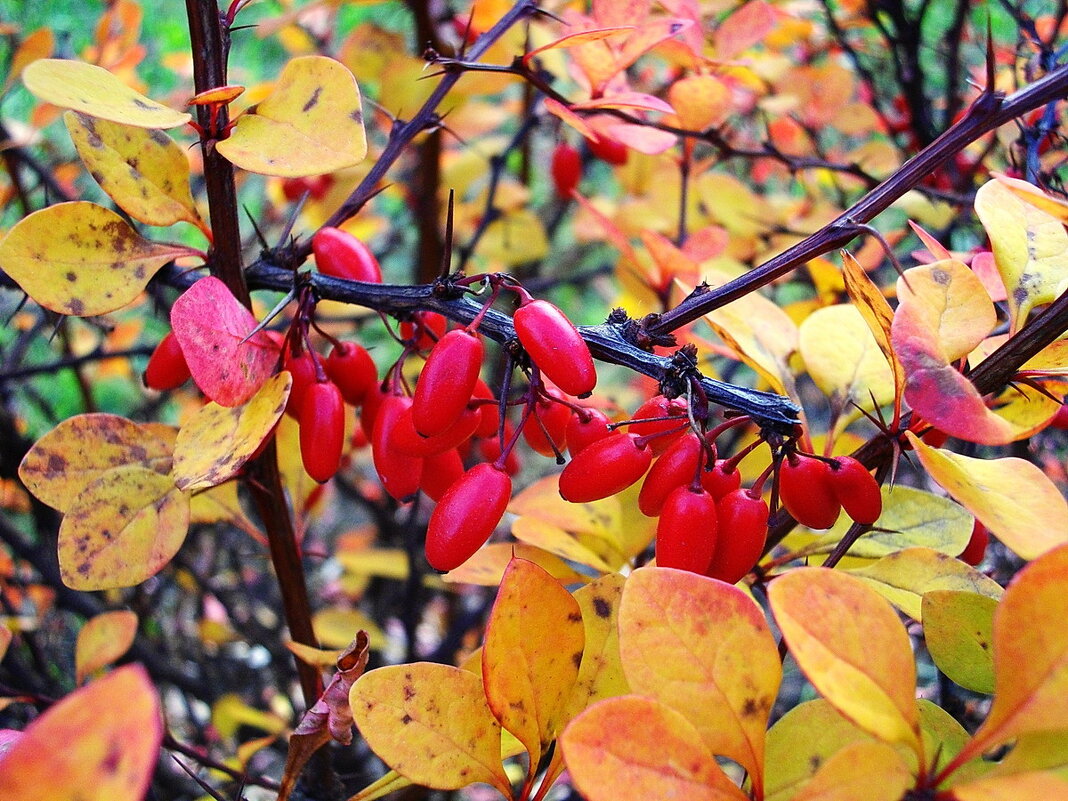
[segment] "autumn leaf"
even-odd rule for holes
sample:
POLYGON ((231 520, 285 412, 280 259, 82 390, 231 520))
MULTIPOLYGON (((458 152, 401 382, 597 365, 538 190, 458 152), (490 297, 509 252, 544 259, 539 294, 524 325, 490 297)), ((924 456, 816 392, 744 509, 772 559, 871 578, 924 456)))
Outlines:
POLYGON ((297 177, 323 174, 353 166, 365 158, 367 151, 360 92, 353 75, 339 61, 321 56, 307 56, 292 59, 286 64, 271 94, 255 107, 239 117, 229 137, 216 143, 218 152, 237 166, 253 172, 284 177, 297 177))
POLYGON ((905 371, 894 350, 892 339, 893 312, 878 286, 871 280, 858 260, 850 252, 842 251, 843 263, 843 281, 854 306, 864 319, 884 356, 891 368, 895 387, 895 420, 899 413, 905 385, 905 371))
POLYGON ((894 399, 895 388, 893 372, 860 311, 854 305, 842 304, 819 308, 804 319, 799 328, 798 346, 807 371, 820 390, 831 399, 835 409, 846 409, 850 401, 864 408, 883 405, 894 399))
POLYGON ((972 691, 990 694, 994 692, 993 621, 998 602, 992 598, 972 592, 946 589, 929 591, 923 595, 922 601, 924 636, 927 647, 936 666, 954 682, 972 691))
POLYGON ((74 201, 50 206, 25 217, 10 230, 0 245, 0 265, 35 302, 57 313, 78 316, 102 315, 119 309, 134 301, 158 270, 178 257, 198 254, 186 246, 153 242, 143 238, 115 212, 90 202, 74 201))
MULTIPOLYGON (((481 548, 461 566, 443 575, 442 580, 449 583, 464 583, 497 588, 501 584, 506 568, 514 556, 535 563, 562 584, 582 583, 589 580, 589 576, 580 573, 570 566, 562 559, 546 550, 521 542, 499 542, 486 544, 481 548)), ((347 557, 343 554, 338 556, 345 565, 347 557)))
POLYGON ((126 610, 108 611, 90 618, 78 633, 75 649, 76 683, 80 684, 90 675, 120 658, 133 644, 137 631, 138 619, 134 612, 126 610))
POLYGON ((619 639, 618 616, 625 580, 621 574, 613 573, 601 577, 575 592, 574 597, 581 610, 584 634, 584 646, 581 661, 568 706, 568 719, 572 718, 594 702, 630 692, 619 653, 619 639))
POLYGON ((793 797, 793 801, 856 801, 862 798, 866 801, 897 801, 903 797, 906 790, 914 784, 914 779, 899 753, 891 746, 883 742, 863 741, 848 744, 833 754, 820 767, 812 778, 793 797))
POLYGON ((47 27, 40 27, 22 39, 13 55, 3 85, 0 89, 0 95, 6 94, 13 85, 20 77, 26 66, 39 59, 48 57, 53 53, 55 46, 55 37, 51 29, 47 27))
POLYGON ((953 786, 949 796, 954 801, 1017 801, 1021 799, 1052 799, 1068 797, 1068 779, 1055 773, 1042 771, 1001 776, 982 777, 973 781, 953 786))
POLYGON ((48 801, 77 798, 81 801, 110 801, 142 798, 147 790, 158 759, 163 727, 160 707, 155 690, 145 670, 139 664, 120 668, 65 697, 41 715, 0 759, 0 796, 7 801, 48 801))

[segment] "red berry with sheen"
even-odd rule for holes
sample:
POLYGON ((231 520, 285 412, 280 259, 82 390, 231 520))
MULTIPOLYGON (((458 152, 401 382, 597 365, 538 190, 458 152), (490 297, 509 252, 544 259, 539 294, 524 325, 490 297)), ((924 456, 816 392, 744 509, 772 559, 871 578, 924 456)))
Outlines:
POLYGON ((444 572, 457 568, 470 558, 488 539, 502 519, 511 495, 511 481, 507 473, 488 463, 479 463, 463 474, 444 494, 430 517, 425 547, 427 560, 434 569, 444 572))
POLYGON ((457 448, 454 448, 425 458, 420 481, 420 489, 435 502, 439 502, 445 493, 464 473, 463 461, 457 448))
POLYGON ((701 488, 695 491, 689 486, 680 486, 671 492, 664 503, 656 531, 656 560, 658 566, 680 569, 702 574, 708 570, 717 547, 717 512, 715 500, 701 488))
POLYGON ((586 408, 581 412, 572 412, 565 431, 565 437, 568 449, 572 456, 580 452, 592 443, 611 435, 612 431, 608 428, 610 421, 604 413, 597 409, 586 408))
POLYGON ((299 436, 301 456, 305 470, 312 478, 321 483, 333 477, 339 469, 343 449, 345 432, 344 403, 338 388, 331 382, 314 383, 307 389, 302 402, 299 418, 299 436))
POLYGON ((827 529, 834 525, 841 511, 841 505, 832 487, 833 478, 828 464, 816 458, 792 455, 781 462, 779 477, 779 493, 783 504, 791 516, 799 523, 813 529, 827 529))
POLYGON ((989 533, 985 526, 980 522, 977 519, 974 524, 970 539, 963 551, 959 554, 958 558, 962 561, 973 566, 977 566, 982 562, 989 543, 989 533))
POLYGON ((835 458, 831 464, 830 481, 833 492, 845 511, 855 522, 863 524, 874 524, 882 513, 882 498, 878 482, 859 461, 852 457, 844 456, 835 458))
POLYGON ((373 464, 386 492, 396 500, 403 501, 418 492, 423 466, 423 459, 402 454, 392 446, 393 430, 406 410, 410 409, 412 402, 409 397, 401 395, 387 395, 378 407, 374 417, 374 426, 371 438, 373 464))
POLYGON ((735 585, 759 562, 767 539, 769 508, 762 498, 751 496, 747 490, 737 489, 717 501, 718 533, 715 551, 705 575, 735 585))
POLYGON ((456 422, 471 398, 478 380, 484 353, 484 347, 479 336, 463 329, 455 329, 442 337, 432 350, 418 380, 412 404, 412 419, 417 431, 427 437, 443 432, 456 422))
POLYGON ((390 434, 390 445, 404 455, 424 458, 455 448, 473 436, 482 418, 476 410, 465 409, 455 423, 444 431, 430 437, 424 437, 416 431, 412 418, 411 407, 399 416, 390 434))
POLYGON ((741 472, 735 468, 729 471, 725 470, 726 460, 717 460, 711 470, 702 470, 700 480, 703 487, 717 500, 740 488, 741 484, 741 472))
POLYGON ((143 376, 144 385, 152 390, 162 391, 175 389, 189 379, 191 374, 185 358, 177 339, 172 332, 168 332, 155 348, 150 358, 143 376))
POLYGON ((562 404, 551 401, 538 400, 524 424, 523 437, 532 450, 544 456, 552 457, 565 449, 567 426, 571 417, 571 410, 562 404))
POLYGON ((583 503, 602 499, 616 494, 637 482, 649 468, 653 455, 648 447, 639 444, 633 435, 615 433, 610 436, 591 444, 572 459, 562 472, 559 479, 559 491, 562 498, 573 503, 583 503))
POLYGON ((332 382, 338 387, 345 402, 353 406, 360 406, 369 392, 373 390, 378 380, 377 368, 369 353, 360 345, 350 342, 343 342, 334 347, 324 363, 324 370, 332 382))
POLYGON ((674 443, 656 461, 645 478, 638 499, 639 510, 646 516, 653 517, 660 515, 666 501, 675 490, 694 481, 702 456, 703 447, 701 441, 696 435, 689 434, 674 443))
POLYGON ((300 413, 304 396, 309 388, 318 382, 315 364, 312 357, 308 351, 302 352, 300 356, 293 357, 288 350, 284 362, 284 369, 290 372, 292 377, 292 384, 286 407, 286 412, 296 419, 300 420, 300 413))
POLYGON ((312 248, 317 268, 321 273, 335 277, 350 280, 377 283, 381 283, 382 277, 380 265, 375 257, 364 243, 352 234, 337 228, 325 227, 316 232, 312 239, 312 248))
POLYGON ((632 419, 639 420, 668 417, 676 419, 657 420, 653 422, 636 423, 626 427, 629 433, 642 436, 661 435, 649 440, 649 445, 655 455, 661 454, 688 430, 686 423, 686 402, 682 399, 668 399, 662 395, 655 395, 640 406, 632 415, 632 419))
POLYGON ((544 300, 532 300, 521 305, 512 315, 517 337, 533 362, 555 385, 568 394, 577 396, 589 394, 595 387, 597 378, 595 366, 588 347, 577 329, 558 307, 544 300))
POLYGON ((565 199, 569 198, 578 185, 581 177, 582 169, 581 155, 577 149, 565 143, 561 143, 554 149, 551 160, 550 171, 557 195, 565 199))
POLYGON ((447 319, 442 315, 435 312, 416 312, 411 320, 402 321, 399 326, 401 339, 407 342, 411 342, 417 350, 424 351, 430 350, 445 333, 447 326, 447 319))
POLYGON ((589 139, 588 143, 591 153, 596 157, 607 163, 617 166, 621 166, 627 163, 629 151, 627 147, 617 140, 602 134, 598 140, 589 139))

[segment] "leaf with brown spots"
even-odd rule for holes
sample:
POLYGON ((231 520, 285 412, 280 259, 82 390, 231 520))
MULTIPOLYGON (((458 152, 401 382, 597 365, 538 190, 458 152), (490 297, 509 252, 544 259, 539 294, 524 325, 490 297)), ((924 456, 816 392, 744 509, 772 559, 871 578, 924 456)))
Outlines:
POLYGON ((0 767, 0 797, 7 801, 52 801, 62 799, 77 799, 81 801, 109 801, 143 798, 157 762, 163 730, 161 712, 156 692, 144 669, 137 664, 120 668, 59 701, 30 725, 3 757, 0 767))
POLYGON ((996 599, 966 591, 944 589, 924 593, 922 602, 924 637, 927 647, 936 666, 954 682, 970 690, 989 694, 994 692, 993 639, 992 635, 994 614, 998 603, 996 599))
POLYGON ((115 212, 90 202, 76 201, 54 205, 28 215, 17 223, 0 244, 0 266, 37 303, 60 314, 78 316, 101 315, 120 309, 134 301, 161 266, 179 257, 198 254, 196 250, 180 245, 153 242, 143 238, 115 212))
POLYGON ((218 485, 234 476, 273 431, 284 410, 292 383, 292 377, 286 370, 267 380, 253 398, 241 406, 227 407, 211 402, 200 408, 179 431, 175 447, 173 473, 175 485, 181 490, 193 490, 218 485))
POLYGON ((186 124, 191 116, 162 105, 135 91, 106 69, 98 66, 78 61, 61 59, 40 59, 28 65, 23 71, 22 80, 26 87, 39 98, 60 107, 76 110, 98 118, 146 128, 171 128, 186 124))
POLYGON ((567 726, 560 739, 567 767, 576 786, 589 801, 643 801, 672 798, 712 801, 744 801, 748 798, 724 773, 693 724, 677 711, 649 697, 630 695, 604 700, 590 707, 567 726))
POLYGON ((827 568, 796 568, 770 582, 769 602, 790 651, 811 683, 837 710, 861 728, 887 743, 907 745, 922 759, 923 750, 915 701, 916 671, 909 635, 889 603, 857 578, 827 568))
POLYGON ((184 541, 187 532, 189 515, 189 496, 176 489, 171 478, 140 466, 132 465, 113 468, 88 485, 80 497, 71 504, 61 524, 58 537, 59 566, 64 583, 73 589, 94 590, 133 586, 154 575, 167 564, 184 541))
POLYGON ((579 605, 567 590, 537 564, 513 557, 506 570, 488 622, 482 654, 482 676, 486 697, 496 719, 522 743, 530 755, 530 777, 565 719, 566 705, 578 674, 584 643, 582 616, 579 605))
POLYGON ((176 300, 171 309, 172 329, 185 357, 194 381, 204 394, 221 406, 232 407, 242 405, 251 399, 273 373, 278 357, 277 347, 262 330, 244 342, 258 324, 251 312, 237 300, 222 281, 212 275, 197 281, 176 300))
POLYGON ((391 768, 414 783, 434 789, 451 790, 484 781, 494 786, 508 798, 512 798, 511 785, 501 762, 501 729, 485 699, 480 678, 472 673, 450 666, 433 663, 414 663, 380 668, 366 673, 355 682, 350 693, 350 704, 356 725, 372 750, 391 768))
POLYGON ((192 198, 189 185, 189 163, 184 151, 163 131, 118 123, 100 119, 74 111, 68 111, 63 117, 81 160, 106 193, 133 218, 150 225, 168 226, 180 221, 203 225, 192 198))
POLYGON ((62 422, 38 440, 26 455, 19 467, 19 478, 40 501, 64 513, 81 498, 86 487, 109 470, 120 466, 135 465, 166 475, 171 469, 172 448, 149 428, 117 415, 94 413, 74 416, 62 422))
POLYGON ((636 571, 626 580, 619 613, 620 653, 626 678, 634 692, 652 696, 685 716, 696 727, 709 751, 732 758, 748 770, 759 797, 763 781, 765 732, 782 674, 777 648, 760 608, 737 587, 686 571, 648 566, 636 571))
POLYGON ((75 649, 76 683, 81 684, 88 676, 112 663, 123 655, 133 643, 136 635, 138 622, 137 616, 134 612, 126 610, 118 610, 99 614, 88 620, 78 634, 75 649))
POLYGON ((899 752, 886 743, 874 741, 850 743, 835 753, 821 765, 809 782, 793 797, 793 801, 881 801, 897 801, 904 797, 905 791, 915 784, 915 780, 899 752))
POLYGON ((353 166, 365 158, 367 151, 360 92, 353 75, 339 61, 321 56, 305 56, 290 60, 284 68, 271 94, 255 107, 237 119, 235 127, 229 137, 217 143, 217 151, 238 167, 254 172, 281 177, 297 177, 322 174, 353 166))

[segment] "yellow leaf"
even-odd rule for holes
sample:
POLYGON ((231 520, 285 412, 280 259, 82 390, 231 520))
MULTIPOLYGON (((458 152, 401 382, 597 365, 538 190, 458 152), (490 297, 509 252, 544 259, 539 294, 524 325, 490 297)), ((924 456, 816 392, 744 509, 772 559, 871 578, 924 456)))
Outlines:
POLYGON ((626 694, 631 691, 625 676, 620 656, 618 620, 620 603, 625 581, 621 574, 613 573, 605 575, 575 592, 574 597, 581 610, 585 642, 581 662, 569 703, 568 718, 573 718, 594 702, 610 697, 626 694))
POLYGON ((179 112, 155 102, 132 89, 107 70, 91 64, 71 60, 55 59, 38 59, 23 70, 22 79, 27 88, 39 98, 60 107, 72 109, 98 118, 145 128, 172 128, 186 123, 191 119, 187 113, 179 112))
POLYGON ((505 569, 512 558, 517 557, 537 564, 562 584, 585 583, 589 577, 577 572, 559 557, 546 550, 521 542, 500 542, 487 544, 481 548, 461 566, 447 573, 442 577, 445 582, 474 584, 484 586, 499 586, 503 577, 505 569))
POLYGON ((503 728, 515 735, 531 756, 531 777, 565 717, 566 706, 578 673, 584 642, 582 615, 578 604, 566 589, 541 568, 530 561, 513 558, 507 568, 488 622, 482 654, 482 674, 486 697, 495 716, 503 728))
POLYGON ((904 370, 893 349, 891 338, 893 312, 879 288, 871 280, 858 260, 850 253, 843 251, 843 277, 846 289, 855 306, 864 319, 877 342, 891 368, 894 377, 896 402, 900 404, 905 382, 904 370))
POLYGON ((212 724, 222 738, 229 741, 235 737, 240 727, 246 726, 264 731, 274 735, 280 735, 288 729, 287 722, 274 713, 261 710, 249 705, 237 694, 229 693, 219 697, 212 706, 211 717, 212 724))
POLYGON ((130 611, 120 610, 99 614, 88 620, 78 634, 75 650, 76 683, 81 684, 89 675, 110 664, 122 656, 132 644, 136 635, 138 622, 136 614, 130 611))
POLYGON ((344 648, 350 643, 357 632, 366 631, 369 637, 371 649, 380 650, 386 645, 386 635, 382 630, 368 615, 357 609, 329 607, 320 610, 314 614, 312 622, 316 637, 323 646, 330 648, 344 648))
POLYGON ((409 560, 407 552, 400 548, 367 548, 362 550, 349 550, 337 552, 336 558, 347 572, 362 576, 370 576, 401 580, 407 579, 409 575, 409 560))
POLYGON ((826 568, 796 568, 774 580, 769 587, 769 599, 776 619, 793 656, 812 684, 835 708, 861 728, 885 742, 906 744, 922 759, 922 746, 915 703, 916 673, 909 637, 890 604, 856 578, 826 568))
POLYGON ((691 723, 678 712, 650 698, 631 695, 604 700, 590 707, 567 726, 559 741, 569 772, 583 796, 591 801, 646 801, 653 798, 699 799, 703 801, 744 801, 748 797, 729 780, 706 747, 701 736, 691 723))
POLYGON ((0 797, 7 801, 57 801, 76 798, 80 801, 109 801, 144 798, 157 762, 163 730, 161 712, 155 689, 143 668, 137 664, 120 668, 63 698, 34 721, 0 760, 0 797))
POLYGON ((793 798, 796 801, 898 801, 915 782, 908 768, 897 751, 887 743, 868 741, 848 744, 829 758, 793 798))
POLYGON ((170 477, 136 465, 114 467, 90 483, 68 509, 60 527, 58 538, 59 566, 64 583, 73 589, 94 590, 133 586, 154 575, 167 564, 184 541, 187 533, 189 514, 189 496, 176 489, 170 477))
MULTIPOLYGON (((849 574, 863 581, 906 614, 918 621, 922 621, 922 598, 926 593, 944 590, 980 595, 995 601, 1002 596, 1002 588, 997 583, 974 568, 941 552, 923 547, 910 547, 888 555, 865 567, 850 570, 849 574)), ((901 491, 902 487, 896 487, 895 492, 901 491)))
POLYGON ((989 237, 996 265, 1007 290, 1011 332, 1018 331, 1035 306, 1051 302, 1068 288, 1068 233, 1061 218, 1020 197, 1013 187, 1022 182, 1003 178, 985 183, 975 194, 975 210, 989 237))
POLYGON ((1068 779, 1049 772, 1033 772, 1003 776, 983 777, 965 784, 952 787, 950 797, 955 801, 1020 801, 1020 799, 1057 799, 1068 798, 1068 779))
POLYGON ((392 770, 348 799, 348 801, 373 801, 411 785, 412 781, 400 775, 392 770))
POLYGON ((284 644, 298 659, 305 663, 321 669, 332 668, 344 651, 341 650, 327 650, 315 648, 293 641, 286 640, 284 644))
POLYGON ((719 124, 731 110, 732 104, 731 90, 727 84, 714 75, 694 75, 675 81, 668 90, 668 99, 674 109, 682 128, 701 131, 712 125, 719 124))
POLYGON ((339 61, 322 56, 305 56, 290 60, 284 68, 271 94, 255 107, 238 118, 231 135, 216 145, 218 152, 237 166, 253 172, 283 177, 299 177, 331 172, 355 165, 364 159, 367 149, 359 89, 353 76, 339 61))
POLYGON ((626 581, 620 609, 620 654, 627 681, 634 692, 654 697, 685 716, 698 730, 706 746, 714 754, 730 757, 746 768, 759 795, 763 779, 765 731, 782 675, 777 647, 758 606, 739 588, 686 571, 647 567, 635 571, 626 581))
POLYGON ((266 544, 266 538, 256 525, 247 516, 238 495, 238 481, 230 481, 193 494, 190 500, 190 524, 226 522, 245 532, 261 543, 266 544))
POLYGON ((389 766, 403 777, 432 789, 453 790, 481 781, 493 785, 507 797, 511 797, 511 786, 501 763, 501 727, 492 714, 483 694, 482 683, 478 676, 455 667, 433 663, 414 663, 376 669, 361 676, 351 688, 350 703, 356 725, 372 750, 389 766))
POLYGON ((285 370, 267 380, 251 399, 242 406, 223 407, 213 401, 203 405, 179 431, 174 452, 173 476, 175 484, 180 490, 194 490, 219 484, 234 476, 259 447, 274 428, 282 414, 292 385, 291 375, 285 370))
POLYGON ((876 405, 881 406, 893 399, 895 390, 893 373, 860 311, 853 305, 835 305, 817 309, 802 322, 799 331, 799 349, 809 374, 820 390, 832 400, 835 408, 845 409, 851 400, 864 408, 871 408, 873 394, 876 405))
POLYGON ((925 445, 912 432, 905 432, 924 468, 952 497, 966 508, 1010 549, 1025 559, 1033 559, 1068 540, 1068 503, 1048 477, 1034 464, 1015 457, 987 460, 968 457, 925 445))
MULTIPOLYGON (((1025 733, 1016 740, 1008 754, 988 772, 989 776, 1000 776, 1037 771, 1058 770, 1063 774, 1064 769, 1068 767, 1068 729, 1025 733)), ((988 764, 983 761, 978 764, 988 764)))
POLYGON ((116 123, 69 110, 63 117, 82 162, 107 194, 133 218, 150 225, 166 227, 182 220, 201 225, 189 188, 189 162, 183 150, 163 131, 116 123))
POLYGON ((928 650, 936 666, 954 682, 972 691, 989 694, 994 692, 994 668, 992 648, 993 619, 998 602, 992 598, 972 592, 953 590, 935 590, 924 594, 922 603, 924 635, 928 650))
POLYGON ((494 264, 507 268, 544 259, 549 254, 549 242, 543 225, 539 217, 527 209, 519 209, 500 216, 488 225, 479 243, 477 253, 494 264))
POLYGON ((19 476, 29 491, 44 503, 62 512, 67 512, 81 497, 86 487, 112 468, 136 465, 163 473, 170 472, 171 447, 146 427, 114 414, 94 413, 68 418, 38 440, 26 455, 19 467, 19 476))
POLYGON ((51 206, 31 214, 19 221, 0 244, 0 265, 34 301, 51 310, 65 315, 88 316, 104 314, 119 309, 133 301, 162 266, 178 257, 196 252, 184 246, 152 242, 143 238, 116 213, 90 202, 76 201, 51 206))

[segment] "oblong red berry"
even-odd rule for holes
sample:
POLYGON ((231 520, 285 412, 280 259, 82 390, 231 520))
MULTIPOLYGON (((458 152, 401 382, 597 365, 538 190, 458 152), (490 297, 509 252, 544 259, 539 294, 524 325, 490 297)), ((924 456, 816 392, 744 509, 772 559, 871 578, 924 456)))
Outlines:
POLYGON ((440 501, 444 494, 464 473, 463 461, 458 450, 454 448, 443 452, 425 457, 420 482, 420 489, 430 498, 436 502, 440 501))
POLYGON ((596 157, 607 163, 618 166, 625 165, 628 159, 629 150, 624 144, 615 139, 602 134, 597 140, 589 139, 588 143, 591 153, 596 157))
POLYGON ((652 460, 650 448, 637 444, 635 436, 615 433, 590 445, 574 457, 563 470, 559 479, 559 491, 562 498, 573 503, 583 503, 598 500, 615 495, 638 481, 648 469, 652 460))
POLYGON ((827 529, 834 525, 841 511, 841 505, 832 488, 831 468, 824 462, 815 458, 803 456, 790 456, 781 463, 779 474, 779 492, 783 505, 796 521, 812 529, 827 529))
POLYGON ((665 500, 656 530, 656 560, 658 566, 680 569, 705 574, 711 564, 717 544, 718 519, 715 500, 702 488, 696 491, 690 486, 680 486, 673 490, 665 500))
POLYGON ((408 456, 399 452, 391 445, 392 431, 401 415, 411 406, 411 399, 403 395, 386 395, 374 414, 374 426, 371 438, 372 457, 374 466, 386 492, 396 500, 403 501, 416 493, 419 489, 423 462, 421 458, 408 456))
POLYGON ((971 535, 969 540, 963 551, 959 554, 957 558, 966 563, 973 566, 978 566, 982 561, 989 543, 989 533, 985 526, 977 520, 974 523, 971 535))
POLYGON ((342 342, 334 347, 324 363, 324 369, 327 375, 339 389, 345 402, 353 406, 361 406, 366 396, 374 387, 378 380, 377 368, 370 354, 362 346, 352 342, 342 342))
POLYGON ((415 313, 412 319, 402 321, 399 326, 401 339, 406 343, 410 343, 416 350, 423 351, 430 350, 434 345, 445 333, 448 320, 442 315, 435 312, 424 311, 415 313))
POLYGON ((740 488, 741 484, 741 474, 739 470, 733 469, 729 472, 724 471, 725 460, 717 460, 710 470, 702 470, 700 479, 703 487, 717 500, 740 488))
POLYGON ((571 395, 586 395, 594 389, 597 378, 595 366, 587 344, 573 324, 559 308, 545 300, 532 300, 521 305, 513 314, 513 323, 520 342, 538 369, 563 391, 571 395))
MULTIPOLYGON (((495 462, 501 457, 501 442, 497 435, 479 440, 478 449, 481 456, 486 462, 495 462)), ((505 472, 512 476, 517 475, 522 467, 520 456, 517 449, 513 447, 508 453, 504 461, 505 472)), ((504 424, 504 443, 510 443, 516 431, 510 421, 506 420, 504 424)))
POLYGON ((759 562, 766 542, 768 527, 769 508, 763 499, 750 496, 747 490, 737 489, 717 501, 718 535, 714 554, 705 575, 735 585, 759 562))
POLYGON ((499 409, 496 396, 484 381, 478 379, 472 394, 473 399, 490 400, 494 402, 476 405, 480 416, 480 422, 475 435, 481 437, 495 436, 498 432, 500 419, 499 409))
POLYGON ((702 455, 703 447, 700 439, 691 433, 675 442, 659 457, 645 477, 638 498, 639 511, 646 516, 653 517, 660 515, 665 503, 669 496, 678 488, 694 481, 702 455))
POLYGON ((378 261, 365 244, 355 236, 338 228, 325 227, 318 230, 312 239, 312 248, 317 268, 321 273, 339 278, 365 282, 382 283, 382 272, 378 261))
POLYGON ((553 401, 539 399, 524 423, 523 436, 528 445, 536 452, 545 456, 552 457, 565 449, 567 425, 571 417, 571 411, 569 407, 553 401))
POLYGON ((417 432, 428 437, 442 432, 455 423, 471 399, 479 374, 484 353, 484 347, 478 335, 463 329, 456 329, 444 335, 432 349, 417 383, 412 406, 412 419, 417 432))
POLYGON ((882 498, 878 482, 858 460, 849 456, 842 456, 834 459, 830 465, 830 482, 833 493, 851 519, 858 523, 869 525, 875 523, 881 515, 882 507, 882 498))
POLYGON ((191 375, 188 365, 177 339, 172 332, 168 332, 156 347, 150 357, 143 376, 143 381, 146 387, 159 391, 175 389, 189 379, 191 375))
POLYGON ((502 519, 510 499, 512 484, 508 474, 489 463, 479 463, 463 474, 444 494, 430 517, 425 546, 426 557, 431 567, 443 572, 458 568, 485 543, 502 519))
POLYGON ((462 411, 456 422, 444 431, 430 437, 424 437, 415 430, 410 408, 399 416, 390 434, 390 445, 401 453, 409 456, 425 458, 455 448, 473 436, 481 420, 479 412, 469 408, 462 411))
POLYGON ((643 420, 654 418, 670 418, 648 422, 637 423, 627 426, 628 433, 643 436, 658 435, 648 441, 654 455, 662 454, 668 447, 688 430, 686 415, 686 400, 679 398, 670 400, 664 396, 658 394, 644 402, 633 414, 632 419, 643 420))
POLYGON ((300 413, 304 396, 309 388, 317 383, 317 372, 313 358, 308 351, 304 351, 298 356, 294 356, 287 350, 284 360, 284 369, 290 372, 292 377, 292 384, 285 411, 295 419, 300 419, 300 413))
POLYGON ((345 434, 344 402, 337 387, 332 382, 322 382, 311 385, 304 394, 299 419, 299 438, 302 461, 307 474, 320 483, 327 481, 335 475, 340 466, 345 434))
POLYGON ((613 431, 608 428, 610 421, 608 417, 598 409, 584 408, 581 412, 573 411, 565 430, 565 438, 569 452, 574 456, 591 444, 610 435, 613 431))
POLYGON ((550 172, 557 195, 562 198, 567 199, 578 186, 582 171, 582 162, 580 153, 577 149, 566 143, 560 143, 554 150, 551 158, 550 172))

